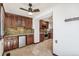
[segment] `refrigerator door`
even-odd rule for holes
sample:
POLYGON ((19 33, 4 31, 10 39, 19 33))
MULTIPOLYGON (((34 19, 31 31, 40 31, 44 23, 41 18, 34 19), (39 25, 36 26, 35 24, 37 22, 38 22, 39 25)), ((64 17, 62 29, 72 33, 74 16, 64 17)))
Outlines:
POLYGON ((26 36, 19 36, 19 47, 22 47, 26 45, 26 36))

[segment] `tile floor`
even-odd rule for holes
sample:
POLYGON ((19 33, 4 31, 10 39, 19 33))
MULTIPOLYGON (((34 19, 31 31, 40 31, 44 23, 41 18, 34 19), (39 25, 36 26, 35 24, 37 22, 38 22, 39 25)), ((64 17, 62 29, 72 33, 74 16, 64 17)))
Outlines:
POLYGON ((10 53, 12 57, 13 56, 52 56, 52 39, 47 39, 49 40, 46 40, 40 43, 36 44, 29 45, 22 48, 18 48, 4 53, 4 57, 7 53, 10 53))

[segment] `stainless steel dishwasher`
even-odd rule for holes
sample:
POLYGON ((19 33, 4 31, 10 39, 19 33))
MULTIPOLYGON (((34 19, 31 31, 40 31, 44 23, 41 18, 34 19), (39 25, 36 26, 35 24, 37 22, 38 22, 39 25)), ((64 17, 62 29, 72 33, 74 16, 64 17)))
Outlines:
POLYGON ((19 36, 19 47, 27 46, 26 45, 26 36, 19 36))

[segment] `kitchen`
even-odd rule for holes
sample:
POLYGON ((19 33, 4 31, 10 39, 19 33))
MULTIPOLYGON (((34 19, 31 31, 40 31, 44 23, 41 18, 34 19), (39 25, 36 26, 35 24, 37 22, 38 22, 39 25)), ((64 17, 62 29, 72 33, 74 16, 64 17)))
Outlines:
MULTIPOLYGON (((49 21, 43 20, 45 18, 40 19, 39 24, 39 40, 40 38, 39 42, 35 43, 35 37, 36 39, 35 34, 36 29, 34 27, 33 29, 34 21, 32 17, 30 17, 26 16, 28 17, 20 15, 8 12, 5 11, 5 5, 7 4, 4 4, 3 10, 4 8, 3 12, 5 13, 0 13, 4 15, 5 16, 1 16, 4 18, 2 22, 2 26, 1 30, 2 34, 1 36, 3 36, 3 39, 0 40, 4 40, 3 43, 4 47, 3 45, 3 52, 5 52, 19 48, 25 47, 29 45, 40 43, 48 39, 51 39, 52 37, 52 33, 48 30, 49 28, 49 21)), ((2 5, 3 7, 3 4, 2 5)))

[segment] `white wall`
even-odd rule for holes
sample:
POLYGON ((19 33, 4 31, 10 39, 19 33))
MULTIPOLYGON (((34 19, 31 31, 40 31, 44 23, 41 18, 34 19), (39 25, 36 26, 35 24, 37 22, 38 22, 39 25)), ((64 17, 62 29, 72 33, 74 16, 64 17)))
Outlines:
POLYGON ((67 18, 71 18, 76 17, 78 16, 79 18, 79 4, 59 4, 59 5, 54 7, 53 10, 53 35, 54 33, 53 38, 53 49, 54 47, 53 51, 55 54, 60 55, 68 55, 66 56, 71 55, 79 55, 79 20, 68 22, 63 21, 67 18), (58 42, 56 45, 55 40, 59 41, 58 42))

